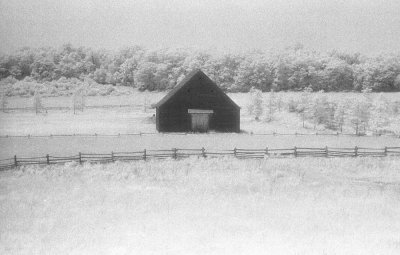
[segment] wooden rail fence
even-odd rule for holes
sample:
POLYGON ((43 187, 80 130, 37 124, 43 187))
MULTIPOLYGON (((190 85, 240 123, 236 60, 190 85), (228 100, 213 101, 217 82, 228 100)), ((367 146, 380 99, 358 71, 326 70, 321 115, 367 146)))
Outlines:
POLYGON ((0 170, 4 170, 26 165, 39 165, 62 164, 68 162, 77 162, 81 164, 85 162, 102 163, 118 161, 123 161, 146 160, 171 158, 176 159, 185 158, 193 156, 202 157, 213 157, 232 156, 241 159, 254 159, 288 157, 325 157, 329 158, 336 157, 375 157, 400 156, 400 147, 368 148, 358 146, 350 148, 333 148, 335 147, 311 148, 299 147, 274 149, 270 148, 258 149, 245 149, 235 148, 232 150, 206 150, 205 148, 197 149, 180 149, 176 148, 161 150, 146 150, 131 152, 91 153, 79 153, 75 155, 64 157, 46 155, 42 157, 17 157, 16 155, 12 158, 0 160, 0 170))
MULTIPOLYGON (((143 109, 143 105, 135 105, 122 104, 118 105, 88 105, 83 108, 86 109, 101 109, 120 108, 126 108, 143 109)), ((18 111, 35 111, 35 107, 7 107, 2 110, 3 112, 18 111)), ((41 109, 45 111, 52 110, 61 110, 72 111, 74 107, 70 106, 46 106, 42 108, 41 109)), ((150 106, 149 108, 148 106, 147 110, 151 110, 150 106)))
MULTIPOLYGON (((96 133, 88 134, 90 133, 83 134, 85 133, 63 134, 54 134, 32 135, 31 134, 25 135, 0 135, 0 139, 11 138, 40 138, 73 137, 114 137, 131 136, 154 135, 172 136, 181 135, 189 135, 195 133, 179 132, 169 133, 147 132, 139 132, 135 133, 124 133, 106 134, 96 133)), ((387 137, 400 138, 399 134, 370 135, 360 135, 344 133, 317 133, 319 132, 313 133, 278 133, 272 132, 274 133, 247 133, 248 135, 261 136, 337 136, 368 137, 374 137, 378 136, 387 137)), ((236 133, 230 133, 232 134, 241 135, 236 133)))

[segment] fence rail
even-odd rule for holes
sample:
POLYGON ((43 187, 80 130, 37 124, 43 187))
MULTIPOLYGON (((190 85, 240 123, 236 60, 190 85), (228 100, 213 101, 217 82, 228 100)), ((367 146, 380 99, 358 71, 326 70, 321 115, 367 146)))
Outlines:
MULTIPOLYGON (((84 106, 84 109, 101 109, 108 108, 106 109, 113 108, 127 108, 138 109, 142 109, 145 107, 142 105, 135 104, 137 105, 122 104, 118 105, 114 104, 115 105, 92 105, 84 106)), ((7 107, 1 110, 4 112, 15 111, 35 111, 35 107, 7 107)), ((43 110, 64 110, 71 111, 75 108, 72 106, 46 106, 41 109, 43 110)), ((153 110, 147 104, 146 109, 147 110, 153 110)))
MULTIPOLYGON (((107 134, 95 133, 91 134, 87 133, 86 134, 82 133, 64 134, 53 134, 33 135, 29 134, 25 135, 0 135, 0 139, 13 138, 46 138, 69 137, 112 137, 135 136, 158 135, 166 136, 189 135, 195 133, 179 132, 169 133, 147 132, 138 132, 136 133, 125 133, 107 134)), ((400 134, 394 134, 372 135, 362 135, 343 133, 333 133, 335 134, 327 133, 277 133, 247 133, 248 135, 261 136, 342 136, 365 137, 387 137, 400 138, 400 134)), ((231 134, 237 134, 236 132, 231 134)))
POLYGON ((219 157, 230 156, 242 159, 259 159, 289 157, 324 157, 328 158, 337 157, 375 157, 400 156, 400 147, 368 148, 356 147, 349 148, 331 148, 327 147, 319 148, 304 148, 300 147, 286 148, 281 148, 245 149, 235 148, 231 150, 206 150, 205 148, 195 149, 182 149, 176 148, 160 150, 146 150, 131 152, 92 153, 80 153, 64 157, 47 155, 40 157, 18 157, 16 154, 13 158, 3 159, 0 160, 0 170, 4 170, 26 165, 39 165, 62 164, 69 162, 77 162, 81 164, 85 162, 99 163, 103 163, 119 161, 127 161, 171 158, 175 159, 186 158, 191 156, 204 157, 219 157))

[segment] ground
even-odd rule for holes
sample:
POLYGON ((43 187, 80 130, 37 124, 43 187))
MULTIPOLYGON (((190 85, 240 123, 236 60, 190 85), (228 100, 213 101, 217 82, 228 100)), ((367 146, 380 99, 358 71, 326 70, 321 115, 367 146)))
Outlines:
POLYGON ((347 159, 270 159, 266 160, 204 159, 193 158, 182 160, 171 160, 90 165, 67 164, 63 166, 27 167, 0 173, 0 253, 5 254, 286 254, 291 255, 308 254, 337 254, 388 255, 400 253, 400 222, 398 218, 400 211, 400 191, 399 158, 373 159, 369 158, 347 159))
MULTIPOLYGON (((356 146, 369 147, 400 146, 400 139, 392 137, 384 137, 316 136, 287 136, 257 135, 258 134, 287 133, 315 134, 316 132, 328 134, 337 134, 333 130, 321 129, 315 130, 310 124, 303 128, 301 120, 296 114, 283 111, 276 114, 273 122, 257 121, 249 115, 246 109, 248 98, 248 94, 229 94, 241 108, 241 128, 243 132, 239 135, 235 134, 212 133, 207 135, 201 134, 175 135, 158 133, 155 128, 154 111, 151 106, 163 97, 166 93, 156 92, 139 92, 124 96, 86 97, 87 106, 96 106, 113 105, 117 108, 90 108, 76 114, 67 109, 59 110, 50 110, 46 113, 36 114, 31 110, 22 111, 17 110, 4 113, 0 113, 0 136, 11 135, 42 135, 46 136, 61 134, 65 135, 82 134, 92 135, 88 137, 77 136, 59 137, 24 137, 0 137, 0 159, 9 158, 16 155, 20 157, 41 156, 48 154, 55 156, 64 156, 75 155, 79 152, 89 152, 106 153, 124 151, 134 151, 146 149, 197 148, 205 147, 207 149, 260 148, 319 147, 352 147, 356 146), (137 134, 141 132, 147 134, 141 136, 137 135, 114 137, 93 136, 95 134, 117 135, 122 134, 137 134)), ((72 104, 70 97, 43 98, 43 104, 47 107, 68 107, 72 104)), ((9 100, 9 107, 29 107, 32 99, 14 97, 9 100)), ((282 98, 287 99, 300 95, 295 93, 283 93, 282 98)), ((330 93, 332 98, 350 96, 342 93, 330 93)))
POLYGON ((203 147, 209 150, 218 149, 223 150, 236 148, 249 149, 279 148, 308 147, 317 147, 322 148, 326 146, 333 147, 343 147, 348 148, 356 146, 363 147, 383 148, 384 146, 400 147, 400 139, 389 137, 362 137, 332 136, 284 136, 237 134, 194 134, 182 135, 166 134, 164 135, 157 134, 153 135, 138 135, 114 137, 71 137, 19 138, 0 138, 0 159, 10 158, 17 154, 20 157, 27 157, 44 156, 49 153, 52 156, 69 156, 76 155, 80 152, 85 153, 97 153, 126 152, 143 151, 143 149, 170 149, 174 148, 189 149, 200 149, 203 147))
MULTIPOLYGON (((78 112, 74 115, 72 110, 63 109, 59 110, 48 109, 39 114, 35 114, 34 110, 12 110, 5 113, 0 111, 0 135, 28 135, 71 134, 75 133, 88 134, 100 133, 110 134, 144 132, 156 132, 154 118, 155 110, 150 107, 156 103, 164 96, 166 92, 137 92, 129 95, 111 96, 98 96, 86 97, 86 106, 96 106, 113 105, 117 108, 87 108, 82 112, 78 112), (128 105, 130 107, 118 107, 128 105)), ((306 122, 304 127, 301 119, 297 114, 287 112, 287 103, 292 99, 301 97, 301 93, 286 92, 284 93, 276 93, 276 98, 280 98, 282 102, 281 110, 275 113, 271 122, 267 122, 265 116, 261 117, 261 121, 255 121, 253 116, 248 114, 249 95, 245 93, 234 93, 229 95, 241 108, 241 128, 244 132, 263 133, 313 133, 317 132, 324 133, 337 133, 318 125, 314 130, 314 124, 306 122)), ((71 107, 72 103, 71 97, 49 97, 42 99, 44 107, 71 107)), ((8 108, 15 108, 32 107, 33 103, 32 98, 10 97, 8 101, 8 108)), ((346 98, 360 97, 360 94, 352 93, 325 93, 330 99, 335 100, 346 98)), ((384 96, 391 102, 396 101, 400 93, 389 93, 384 96)), ((345 126, 345 133, 354 133, 353 127, 345 126)), ((264 102, 267 102, 268 93, 264 93, 264 102)), ((379 96, 374 94, 370 97, 379 96)))
MULTIPOLYGON (((400 213, 400 157, 376 158, 273 158, 262 160, 242 160, 230 158, 193 158, 178 160, 173 159, 103 164, 84 164, 70 163, 54 166, 24 166, 0 173, 0 254, 260 254, 327 255, 333 254, 388 255, 400 253, 400 223, 397 218, 400 213)), ((364 137, 325 135, 256 135, 266 133, 334 133, 330 131, 303 125, 295 114, 278 114, 273 122, 256 121, 245 111, 246 97, 237 93, 231 97, 242 107, 241 126, 244 132, 240 134, 160 134, 155 131, 154 110, 147 107, 162 97, 162 93, 149 93, 138 96, 88 97, 87 105, 134 105, 127 107, 86 109, 75 115, 69 110, 53 110, 37 115, 31 111, 13 111, 0 114, 0 158, 43 156, 47 154, 54 156, 68 156, 83 152, 109 153, 113 151, 134 151, 146 149, 195 148, 218 149, 248 148, 331 147, 371 147, 400 146, 400 139, 388 136, 364 137), (42 137, 3 137, 7 135, 29 135, 42 137), (133 134, 117 136, 93 136, 99 134, 133 134), (69 134, 64 137, 49 137, 50 134, 69 134), (74 134, 88 134, 92 136, 79 136, 74 134)), ((70 98, 45 98, 47 106, 64 107, 70 105, 70 98)), ((12 98, 9 107, 30 107, 28 98, 12 98)))

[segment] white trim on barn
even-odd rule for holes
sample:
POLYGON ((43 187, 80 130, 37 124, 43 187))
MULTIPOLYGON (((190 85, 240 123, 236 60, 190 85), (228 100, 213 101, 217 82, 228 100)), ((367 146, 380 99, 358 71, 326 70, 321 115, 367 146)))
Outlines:
POLYGON ((197 109, 188 109, 188 113, 191 114, 213 114, 214 112, 213 110, 209 110, 197 109))

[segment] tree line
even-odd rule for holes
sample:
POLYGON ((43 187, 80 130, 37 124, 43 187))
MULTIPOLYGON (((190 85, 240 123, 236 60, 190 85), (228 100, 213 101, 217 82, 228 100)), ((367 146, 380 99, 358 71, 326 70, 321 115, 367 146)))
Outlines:
POLYGON ((150 50, 140 46, 127 47, 117 51, 98 50, 66 44, 58 48, 51 47, 43 48, 23 48, 11 54, 0 56, 0 80, 5 78, 16 80, 32 79, 38 82, 55 81, 61 79, 76 79, 83 80, 87 78, 94 80, 97 84, 106 84, 135 87, 141 90, 161 91, 173 88, 179 81, 193 69, 201 69, 225 91, 230 92, 248 92, 253 87, 264 92, 269 91, 302 91, 306 88, 310 88, 314 91, 361 91, 367 89, 376 92, 400 91, 400 54, 391 54, 372 57, 356 53, 348 53, 333 51, 325 53, 307 50, 300 44, 279 52, 273 52, 253 51, 245 53, 218 53, 205 50, 183 49, 168 49, 150 50))

